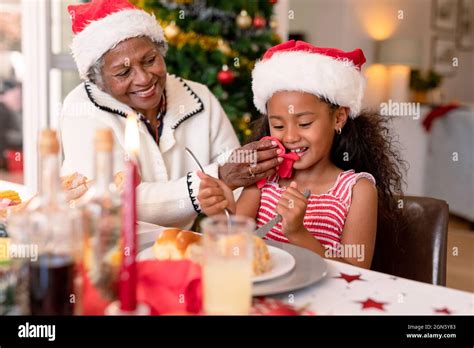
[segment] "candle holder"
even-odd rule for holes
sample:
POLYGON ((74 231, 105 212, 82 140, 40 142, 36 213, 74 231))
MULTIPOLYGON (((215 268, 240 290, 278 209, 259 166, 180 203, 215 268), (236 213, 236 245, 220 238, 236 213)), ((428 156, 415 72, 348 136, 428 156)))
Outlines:
POLYGON ((105 310, 105 315, 114 316, 146 316, 151 315, 151 310, 149 306, 147 304, 143 303, 137 303, 136 308, 133 310, 127 311, 129 310, 122 310, 120 301, 115 301, 110 304, 109 304, 105 310))

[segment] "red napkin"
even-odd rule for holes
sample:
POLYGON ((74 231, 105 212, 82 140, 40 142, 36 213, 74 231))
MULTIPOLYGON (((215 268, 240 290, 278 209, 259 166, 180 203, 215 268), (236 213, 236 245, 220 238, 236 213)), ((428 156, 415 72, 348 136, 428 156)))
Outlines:
POLYGON ((455 103, 449 103, 451 104, 442 105, 434 108, 427 114, 422 123, 425 129, 429 132, 432 126, 432 124, 435 119, 444 117, 450 111, 459 107, 459 104, 455 103))
POLYGON ((139 281, 137 291, 137 299, 146 303, 152 307, 152 314, 172 314, 197 313, 201 312, 202 302, 201 277, 201 267, 197 264, 187 260, 179 261, 160 261, 150 260, 137 263, 139 281))
MULTIPOLYGON (((299 159, 299 157, 296 153, 292 152, 288 153, 285 153, 286 150, 284 146, 277 138, 269 136, 265 136, 260 140, 272 140, 277 142, 279 149, 283 151, 277 156, 284 158, 282 163, 277 167, 277 173, 280 178, 288 178, 292 176, 293 165, 295 161, 299 159)), ((263 178, 257 182, 257 186, 259 189, 264 186, 267 179, 263 178)))
MULTIPOLYGON (((152 315, 199 313, 202 307, 201 272, 201 268, 199 265, 187 260, 179 261, 168 261, 148 260, 137 262, 138 277, 137 292, 137 300, 148 304, 151 308, 152 315)), ((83 311, 83 315, 103 315, 105 309, 110 302, 105 301, 101 299, 96 289, 92 287, 86 276, 84 280, 83 311)))

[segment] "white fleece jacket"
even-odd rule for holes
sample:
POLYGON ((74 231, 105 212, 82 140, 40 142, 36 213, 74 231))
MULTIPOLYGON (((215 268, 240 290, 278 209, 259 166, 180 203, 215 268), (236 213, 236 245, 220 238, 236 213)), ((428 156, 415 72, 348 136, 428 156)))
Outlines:
MULTIPOLYGON (((218 162, 225 161, 231 151, 240 145, 229 120, 215 96, 204 85, 182 79, 173 75, 168 75, 166 83, 167 103, 167 112, 163 119, 163 128, 159 148, 142 121, 139 126, 140 144, 139 169, 142 181, 138 187, 137 208, 139 220, 165 226, 189 228, 200 210, 197 195, 200 181, 196 174, 196 166, 185 152, 184 147, 190 148, 199 160, 208 174, 218 177, 218 162)), ((124 144, 125 117, 132 109, 104 92, 90 82, 85 82, 76 87, 65 99, 60 120, 60 132, 63 154, 62 175, 78 172, 92 179, 94 178, 94 135, 97 128, 110 127, 114 134, 115 145, 114 156, 114 173, 124 170, 125 149, 124 144)))

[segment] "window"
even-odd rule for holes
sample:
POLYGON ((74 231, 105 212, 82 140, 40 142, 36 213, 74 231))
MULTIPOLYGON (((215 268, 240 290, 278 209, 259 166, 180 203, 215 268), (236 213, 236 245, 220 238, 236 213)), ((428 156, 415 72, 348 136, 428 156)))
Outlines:
POLYGON ((22 165, 22 83, 24 76, 24 64, 21 52, 21 5, 20 0, 2 0, 0 7, 0 126, 0 180, 7 180, 19 183, 23 182, 22 165))

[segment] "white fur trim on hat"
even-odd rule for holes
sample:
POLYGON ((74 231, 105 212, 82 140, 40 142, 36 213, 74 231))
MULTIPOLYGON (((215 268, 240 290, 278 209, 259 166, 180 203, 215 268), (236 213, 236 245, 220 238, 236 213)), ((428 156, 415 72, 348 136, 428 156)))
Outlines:
POLYGON ((307 92, 327 99, 334 104, 350 108, 350 117, 355 118, 360 113, 365 87, 365 79, 360 70, 355 67, 352 61, 338 60, 324 55, 302 51, 276 53, 269 58, 257 62, 252 73, 252 87, 255 107, 262 113, 267 114, 266 103, 273 94, 279 91, 296 91, 307 92))
MULTIPOLYGON (((73 38, 71 49, 81 78, 87 79, 87 73, 89 69, 101 56, 120 42, 129 38, 140 36, 146 36, 157 42, 162 42, 166 43, 163 30, 156 20, 155 16, 142 10, 134 9, 128 9, 113 13, 99 20, 93 21, 73 38)), ((162 53, 166 53, 166 49, 162 53)))

